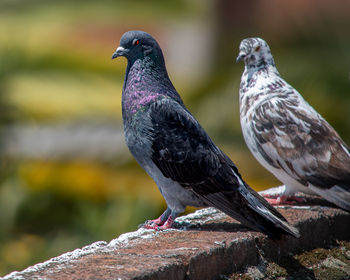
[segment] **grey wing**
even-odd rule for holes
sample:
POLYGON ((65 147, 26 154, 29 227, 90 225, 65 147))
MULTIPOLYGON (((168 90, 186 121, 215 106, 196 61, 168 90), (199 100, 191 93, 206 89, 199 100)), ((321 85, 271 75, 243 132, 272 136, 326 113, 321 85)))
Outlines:
POLYGON ((164 176, 178 182, 184 187, 192 191, 197 195, 205 199, 208 204, 215 207, 252 228, 259 229, 271 234, 283 232, 288 232, 297 237, 299 232, 287 224, 285 218, 274 208, 244 182, 234 164, 211 140, 204 130, 188 111, 178 103, 168 98, 165 98, 151 105, 150 112, 150 117, 152 124, 150 131, 152 142, 152 160, 161 171, 164 176))
POLYGON ((204 130, 200 125, 187 110, 175 101, 169 98, 164 98, 152 104, 150 111, 150 116, 152 127, 149 131, 152 141, 152 160, 162 172, 164 176, 178 182, 183 186, 188 187, 201 194, 226 190, 235 190, 240 184, 239 180, 240 176, 236 167, 233 163, 211 140, 204 130))

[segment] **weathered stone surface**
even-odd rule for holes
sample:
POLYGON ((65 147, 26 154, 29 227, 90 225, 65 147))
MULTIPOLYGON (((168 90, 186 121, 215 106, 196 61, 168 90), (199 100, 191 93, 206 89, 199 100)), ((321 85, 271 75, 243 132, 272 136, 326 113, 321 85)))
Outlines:
POLYGON ((270 262, 261 257, 258 265, 249 267, 242 272, 238 273, 234 273, 229 276, 225 276, 225 280, 250 280, 271 279, 286 280, 290 279, 341 280, 346 280, 350 279, 350 261, 347 257, 347 253, 350 249, 350 241, 337 241, 330 249, 319 248, 291 256, 286 256, 272 262, 270 262))
POLYGON ((269 239, 261 233, 250 231, 224 214, 212 208, 203 209, 189 215, 178 218, 177 228, 160 232, 156 232, 152 230, 139 229, 138 231, 124 234, 108 243, 99 242, 52 259, 46 262, 28 268, 21 272, 14 272, 4 277, 4 279, 155 279, 217 279, 222 275, 228 275, 249 266, 257 265, 262 258, 273 261, 282 257, 312 249, 331 245, 336 240, 350 240, 350 214, 342 210, 328 207, 314 206, 303 206, 299 207, 283 207, 278 210, 294 225, 300 229, 301 237, 299 240, 287 235, 276 241, 269 239))

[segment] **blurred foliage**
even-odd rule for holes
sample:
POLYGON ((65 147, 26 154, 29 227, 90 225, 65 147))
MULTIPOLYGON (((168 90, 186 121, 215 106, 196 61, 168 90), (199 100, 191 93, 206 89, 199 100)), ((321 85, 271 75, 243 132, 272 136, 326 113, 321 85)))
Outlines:
POLYGON ((235 162, 244 178, 257 190, 280 184, 255 161, 243 142, 239 123, 238 90, 243 65, 234 63, 240 40, 246 37, 261 36, 270 43, 280 73, 303 94, 306 100, 333 125, 346 142, 350 142, 349 50, 350 40, 348 27, 350 20, 346 12, 350 5, 343 1, 321 2, 296 1, 282 3, 278 1, 183 0, 179 1, 142 0, 132 1, 88 1, 0 0, 0 186, 0 276, 98 240, 109 240, 124 232, 137 229, 137 225, 162 213, 166 205, 154 183, 134 161, 126 161, 116 157, 114 162, 77 158, 72 160, 13 158, 7 157, 3 140, 8 129, 17 125, 39 126, 43 124, 56 125, 62 123, 115 123, 121 125, 121 91, 126 63, 123 59, 113 63, 110 58, 123 32, 132 29, 146 30, 159 39, 164 51, 169 73, 185 102, 213 139, 235 162), (192 46, 195 53, 202 53, 202 64, 197 64, 189 54, 192 46), (181 69, 191 69, 196 79, 181 69), (180 57, 184 56, 185 64, 179 67, 180 57))
POLYGON ((8 79, 8 97, 6 101, 21 108, 21 115, 36 121, 45 120, 45 121, 64 120, 68 120, 76 118, 87 118, 92 115, 98 115, 100 118, 120 120, 121 115, 115 112, 121 111, 121 84, 111 79, 101 79, 100 76, 88 74, 67 74, 60 72, 55 72, 49 71, 41 72, 37 71, 35 74, 29 73, 23 73, 18 75, 14 75, 8 79), (46 99, 50 99, 50 102, 46 102, 44 107, 42 101, 46 99), (100 93, 101 86, 104 90, 103 94, 100 93))

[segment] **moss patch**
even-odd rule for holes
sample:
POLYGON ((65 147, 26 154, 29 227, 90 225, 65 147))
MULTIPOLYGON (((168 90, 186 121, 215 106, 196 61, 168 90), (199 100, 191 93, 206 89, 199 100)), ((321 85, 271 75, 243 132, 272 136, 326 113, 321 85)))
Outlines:
POLYGON ((291 279, 302 279, 331 280, 350 279, 350 241, 337 241, 335 247, 331 248, 319 248, 293 256, 284 257, 275 262, 260 264, 259 267, 263 266, 263 269, 259 269, 262 275, 254 275, 250 272, 257 270, 256 267, 247 268, 245 272, 241 273, 235 273, 226 278, 231 280, 242 279, 246 280, 251 279, 274 279, 278 280, 291 279))

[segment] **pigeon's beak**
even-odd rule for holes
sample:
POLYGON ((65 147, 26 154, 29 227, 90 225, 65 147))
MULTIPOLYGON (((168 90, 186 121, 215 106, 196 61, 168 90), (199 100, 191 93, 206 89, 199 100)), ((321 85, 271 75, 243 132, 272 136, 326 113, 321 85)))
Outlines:
POLYGON ((240 62, 242 60, 246 57, 247 54, 245 52, 241 51, 240 50, 239 54, 236 59, 236 63, 240 62))
POLYGON ((119 46, 113 54, 112 57, 112 59, 114 59, 121 56, 124 56, 126 52, 126 49, 123 47, 119 46))

